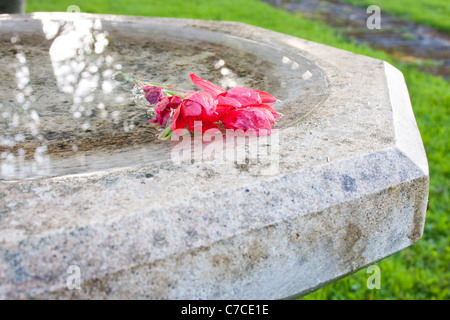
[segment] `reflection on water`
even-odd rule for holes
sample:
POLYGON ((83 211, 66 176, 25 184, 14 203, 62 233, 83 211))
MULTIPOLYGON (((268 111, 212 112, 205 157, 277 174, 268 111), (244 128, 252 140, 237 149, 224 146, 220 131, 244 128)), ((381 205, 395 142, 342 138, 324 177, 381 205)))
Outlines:
MULTIPOLYGON (((108 44, 107 33, 102 31, 101 21, 97 19, 93 20, 80 19, 67 22, 42 20, 42 30, 47 42, 40 46, 35 42, 21 41, 21 34, 11 35, 9 52, 1 56, 17 59, 10 65, 15 71, 16 87, 5 95, 14 94, 15 99, 2 104, 3 125, 9 128, 1 137, 1 176, 7 178, 52 175, 52 153, 66 153, 71 151, 75 153, 80 150, 76 139, 70 139, 70 131, 88 132, 98 117, 92 117, 95 106, 100 110, 99 115, 101 119, 107 119, 108 113, 105 109, 105 103, 101 102, 96 105, 93 101, 105 101, 99 94, 111 94, 116 84, 112 79, 114 59, 109 55, 102 55, 108 44), (59 97, 64 97, 64 111, 56 103, 59 97), (34 68, 36 78, 32 84, 30 68, 34 68), (70 120, 76 120, 76 125, 66 125, 70 120), (57 88, 54 87, 53 78, 49 72, 53 73, 57 88), (36 88, 36 94, 33 89, 33 84, 36 88), (41 124, 41 116, 45 117, 41 124), (53 101, 55 92, 57 97, 53 101), (50 65, 46 60, 50 59, 50 65)), ((118 111, 113 111, 111 116, 118 122, 118 111)), ((2 79, 6 86, 10 79, 2 79)), ((115 68, 120 69, 120 65, 116 63, 115 68)), ((86 159, 81 155, 81 162, 86 159)))
POLYGON ((180 88, 195 89, 189 78, 189 73, 194 72, 226 88, 241 86, 267 91, 284 100, 289 101, 288 86, 292 77, 305 81, 312 75, 307 64, 281 55, 275 62, 260 58, 249 52, 223 45, 201 40, 195 41, 168 41, 168 36, 160 31, 144 30, 130 26, 126 28, 114 28, 111 22, 88 18, 60 20, 44 18, 30 21, 9 21, 0 21, 0 51, 3 74, 0 78, 0 179, 19 179, 70 174, 170 160, 169 144, 156 139, 157 130, 146 124, 151 111, 138 87, 114 76, 119 71, 123 71, 135 77, 161 82, 178 84, 180 88), (35 29, 29 32, 34 23, 35 29))

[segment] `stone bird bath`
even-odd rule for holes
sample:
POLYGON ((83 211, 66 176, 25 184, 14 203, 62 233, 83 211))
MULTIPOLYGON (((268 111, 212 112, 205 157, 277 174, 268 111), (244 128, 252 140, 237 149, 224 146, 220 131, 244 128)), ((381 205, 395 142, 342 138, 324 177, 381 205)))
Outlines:
POLYGON ((428 194, 428 167, 425 153, 402 74, 388 63, 290 36, 239 23, 99 15, 55 13, 37 13, 29 15, 0 15, 1 67, 0 98, 0 298, 5 299, 277 299, 301 296, 376 262, 415 243, 423 233, 428 194), (191 71, 225 87, 242 86, 269 92, 280 100, 274 107, 283 114, 270 141, 272 156, 268 169, 256 163, 200 161, 176 163, 171 156, 171 142, 155 140, 155 130, 147 125, 147 109, 133 90, 133 85, 116 77, 118 71, 194 89, 188 78, 191 71))

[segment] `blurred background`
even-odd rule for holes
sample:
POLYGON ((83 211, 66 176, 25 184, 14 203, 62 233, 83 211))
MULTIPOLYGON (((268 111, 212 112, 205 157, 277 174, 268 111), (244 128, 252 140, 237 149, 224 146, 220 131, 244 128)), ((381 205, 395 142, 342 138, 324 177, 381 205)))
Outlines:
POLYGON ((24 1, 0 0, 0 12, 24 11, 28 12, 51 11, 66 12, 78 7, 81 12, 128 15, 190 18, 197 19, 238 21, 288 34, 387 61, 402 70, 408 86, 414 111, 427 153, 430 169, 430 200, 423 239, 407 249, 377 263, 381 270, 381 289, 368 290, 366 283, 368 276, 365 269, 332 284, 303 298, 308 299, 449 299, 450 278, 449 213, 450 198, 449 189, 449 169, 450 85, 450 0, 424 0, 420 1, 400 0, 260 0, 114 0, 30 0, 24 1), (367 21, 376 12, 368 9, 372 5, 379 6, 379 29, 368 28, 367 21))

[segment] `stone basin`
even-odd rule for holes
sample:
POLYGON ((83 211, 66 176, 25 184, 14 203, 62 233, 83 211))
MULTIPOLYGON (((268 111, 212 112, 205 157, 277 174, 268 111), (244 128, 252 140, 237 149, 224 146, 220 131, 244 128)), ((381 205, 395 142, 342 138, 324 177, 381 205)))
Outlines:
POLYGON ((423 232, 428 195, 428 167, 425 153, 402 74, 388 63, 293 37, 240 23, 65 13, 37 13, 29 15, 0 15, 0 49, 3 73, 0 77, 0 298, 147 299, 277 299, 304 295, 403 249, 419 240, 423 232), (135 87, 118 76, 119 72, 164 83, 175 83, 186 89, 195 89, 189 78, 190 71, 226 88, 241 86, 269 92, 279 99, 273 108, 283 114, 268 144, 272 147, 270 170, 258 163, 210 160, 176 163, 172 156, 173 143, 156 140, 157 130, 147 124, 149 110, 135 87), (75 268, 80 280, 76 289, 70 286, 75 268))
POLYGON ((281 51, 269 44, 263 45, 248 39, 191 28, 183 28, 160 22, 129 23, 126 28, 116 21, 89 17, 65 20, 53 15, 54 19, 40 19, 4 20, 2 24, 1 43, 4 75, 1 80, 2 114, 0 121, 2 140, 0 151, 3 155, 0 177, 4 179, 24 179, 42 176, 59 176, 122 167, 130 167, 170 159, 169 145, 155 139, 156 130, 146 124, 148 104, 141 101, 138 95, 118 72, 124 72, 130 76, 149 79, 155 82, 177 84, 182 88, 195 90, 188 74, 193 71, 226 88, 240 86, 269 91, 281 99, 277 109, 285 115, 279 125, 283 127, 299 120, 322 101, 328 91, 325 72, 308 59, 300 55, 281 51), (303 70, 309 82, 299 77, 297 68, 303 70))

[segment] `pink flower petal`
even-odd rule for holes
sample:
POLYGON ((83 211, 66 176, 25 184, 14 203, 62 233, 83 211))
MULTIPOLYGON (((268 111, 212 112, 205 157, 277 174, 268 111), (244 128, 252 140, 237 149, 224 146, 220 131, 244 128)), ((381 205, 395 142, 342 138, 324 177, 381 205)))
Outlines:
POLYGON ((238 100, 228 97, 222 95, 218 95, 220 96, 217 96, 218 105, 227 106, 229 106, 235 108, 240 108, 242 105, 238 100))
MULTIPOLYGON (((203 92, 196 92, 194 93, 189 95, 184 99, 190 101, 195 102, 205 109, 205 110, 208 115, 212 115, 214 112, 216 108, 217 104, 217 100, 214 99, 209 93, 203 92)), ((196 114, 192 113, 191 115, 199 116, 200 112, 196 114)))
POLYGON ((264 108, 251 107, 247 108, 243 108, 230 111, 223 116, 221 120, 225 125, 226 129, 234 129, 252 130, 266 129, 269 133, 272 128, 272 124, 275 124, 275 119, 272 113, 268 110, 264 108))
POLYGON ((195 117, 200 115, 202 111, 202 105, 194 101, 188 100, 184 100, 181 104, 181 111, 184 117, 191 117, 195 116, 195 117))
POLYGON ((183 99, 181 97, 174 95, 175 96, 171 96, 170 98, 168 107, 175 109, 177 108, 180 103, 181 103, 183 99))
POLYGON ((263 108, 271 112, 275 119, 277 119, 280 115, 279 113, 274 110, 271 106, 264 104, 257 104, 253 105, 250 105, 245 108, 251 107, 254 108, 263 108))
POLYGON ((272 103, 276 102, 277 99, 273 96, 266 92, 257 90, 253 90, 258 93, 261 98, 262 101, 260 102, 265 103, 272 103))
POLYGON ((258 93, 254 90, 249 89, 240 87, 234 87, 236 88, 229 89, 226 93, 225 97, 234 99, 240 102, 242 106, 244 106, 263 103, 262 102, 262 100, 258 93))
POLYGON ((143 91, 144 91, 146 100, 152 105, 158 103, 163 97, 163 89, 160 87, 149 85, 144 85, 146 86, 142 87, 143 91))
POLYGON ((190 73, 191 81, 192 79, 193 83, 209 94, 214 98, 216 98, 220 93, 225 92, 225 90, 219 86, 215 85, 210 82, 199 77, 193 73, 190 73))
POLYGON ((158 113, 162 112, 168 106, 169 102, 169 98, 167 97, 163 97, 162 100, 157 103, 155 107, 155 111, 158 113))
POLYGON ((185 128, 187 124, 181 113, 181 105, 182 107, 181 103, 177 109, 176 108, 172 119, 171 127, 172 131, 177 132, 178 129, 183 129, 185 128))

